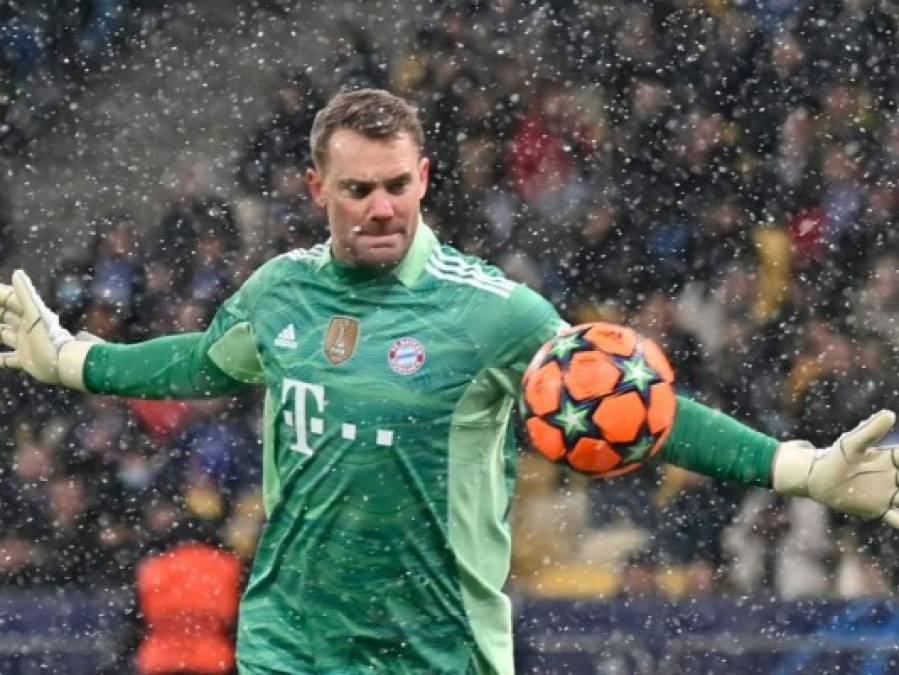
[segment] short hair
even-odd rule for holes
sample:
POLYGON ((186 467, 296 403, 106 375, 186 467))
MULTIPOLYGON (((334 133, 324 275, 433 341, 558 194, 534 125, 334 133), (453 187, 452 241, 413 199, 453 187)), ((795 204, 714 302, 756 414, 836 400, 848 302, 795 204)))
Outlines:
POLYGON ((310 143, 314 164, 319 170, 323 170, 327 162, 328 144, 333 133, 341 128, 351 130, 371 139, 390 139, 407 132, 421 153, 424 145, 424 132, 415 107, 404 100, 383 89, 365 88, 338 93, 316 114, 310 135, 310 143))

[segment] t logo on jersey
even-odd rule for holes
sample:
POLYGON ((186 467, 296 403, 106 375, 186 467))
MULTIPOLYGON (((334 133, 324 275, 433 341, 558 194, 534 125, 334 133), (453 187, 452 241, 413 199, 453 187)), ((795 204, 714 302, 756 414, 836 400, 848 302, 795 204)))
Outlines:
POLYGON ((330 320, 325 335, 323 346, 323 350, 326 357, 332 364, 338 365, 351 357, 355 351, 358 339, 359 329, 359 323, 356 319, 345 316, 333 316, 330 320))
POLYGON ((313 455, 313 449, 309 444, 308 435, 310 431, 319 435, 323 433, 324 422, 322 418, 307 414, 307 394, 309 394, 320 415, 323 411, 325 406, 325 391, 323 386, 286 378, 282 382, 282 403, 292 403, 292 410, 285 410, 284 414, 285 424, 296 428, 296 443, 290 445, 291 450, 307 455, 313 455))
MULTIPOLYGON (((324 410, 327 403, 324 386, 284 377, 282 381, 281 401, 284 406, 283 418, 286 425, 295 429, 297 442, 289 444, 289 449, 311 457, 315 450, 310 444, 310 434, 321 437, 325 432, 324 410)), ((392 446, 394 442, 394 430, 377 428, 375 432, 374 444, 380 446, 392 446)), ((356 440, 358 428, 356 424, 338 420, 341 438, 350 441, 356 440)), ((336 424, 332 418, 330 426, 336 424)))

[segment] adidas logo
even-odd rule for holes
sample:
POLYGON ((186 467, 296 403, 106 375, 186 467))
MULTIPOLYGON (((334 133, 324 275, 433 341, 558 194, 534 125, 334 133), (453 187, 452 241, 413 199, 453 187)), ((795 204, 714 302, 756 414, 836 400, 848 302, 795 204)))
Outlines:
POLYGON ((293 324, 288 324, 277 336, 274 341, 275 346, 284 348, 293 349, 297 349, 297 343, 295 329, 293 324))

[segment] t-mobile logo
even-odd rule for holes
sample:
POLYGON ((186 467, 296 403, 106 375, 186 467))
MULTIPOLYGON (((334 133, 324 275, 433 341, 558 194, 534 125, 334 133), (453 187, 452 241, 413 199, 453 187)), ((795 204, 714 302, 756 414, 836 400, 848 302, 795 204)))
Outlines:
MULTIPOLYGON (((285 377, 282 384, 282 403, 288 404, 284 412, 284 422, 296 430, 296 442, 289 446, 291 450, 310 456, 315 452, 309 441, 309 434, 320 436, 325 432, 324 410, 326 405, 325 389, 323 385, 309 383, 285 377)), ((376 445, 389 446, 393 444, 393 430, 377 429, 375 439, 376 445)), ((357 435, 357 425, 345 422, 340 422, 341 437, 346 440, 355 440, 357 435)))

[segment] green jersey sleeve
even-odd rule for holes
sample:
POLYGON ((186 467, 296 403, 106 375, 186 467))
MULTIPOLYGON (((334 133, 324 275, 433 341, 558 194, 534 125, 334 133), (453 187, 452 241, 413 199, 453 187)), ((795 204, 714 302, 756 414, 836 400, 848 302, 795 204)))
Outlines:
POLYGON ((99 344, 91 348, 85 363, 84 378, 88 390, 94 393, 112 394, 145 398, 199 398, 232 394, 244 385, 261 383, 263 370, 251 324, 251 309, 278 258, 258 270, 219 308, 206 332, 167 336, 131 345, 99 344))
POLYGON ((665 461, 719 479, 735 480, 745 484, 767 487, 771 486, 771 466, 778 443, 775 439, 752 429, 723 413, 679 395, 677 399, 677 413, 673 429, 661 452, 661 458, 665 461))
POLYGON ((251 322, 254 303, 264 285, 269 266, 265 265, 255 273, 220 307, 203 337, 203 344, 206 353, 212 362, 225 373, 235 380, 250 384, 258 384, 263 382, 263 368, 251 322))
POLYGON ((130 345, 102 343, 93 346, 88 353, 84 368, 84 380, 88 391, 100 394, 109 394, 140 398, 162 399, 171 398, 177 399, 210 397, 231 394, 243 386, 241 382, 228 375, 209 358, 203 345, 204 335, 199 332, 162 337, 130 345))

